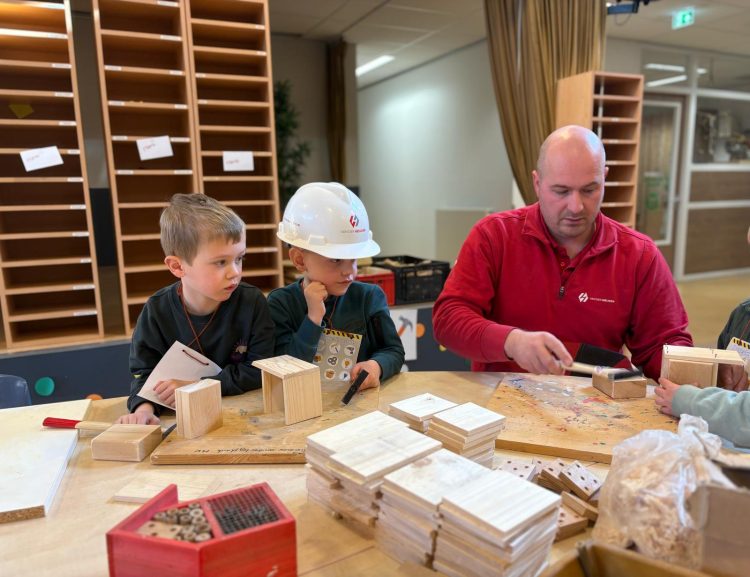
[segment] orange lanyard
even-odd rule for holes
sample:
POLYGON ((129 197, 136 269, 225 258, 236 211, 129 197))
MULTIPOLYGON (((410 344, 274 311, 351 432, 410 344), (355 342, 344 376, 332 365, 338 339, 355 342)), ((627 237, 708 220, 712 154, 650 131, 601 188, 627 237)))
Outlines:
POLYGON ((331 312, 328 316, 327 319, 324 317, 325 324, 327 329, 328 328, 334 331, 334 328, 332 324, 332 320, 339 297, 337 296, 334 301, 333 308, 332 306, 331 312))
POLYGON ((195 343, 200 353, 206 356, 203 350, 199 339, 202 336, 213 320, 219 308, 219 306, 215 309, 207 323, 203 327, 199 333, 197 333, 192 321, 184 300, 182 292, 182 285, 180 284, 177 290, 185 315, 194 338, 187 346, 190 347, 195 343))

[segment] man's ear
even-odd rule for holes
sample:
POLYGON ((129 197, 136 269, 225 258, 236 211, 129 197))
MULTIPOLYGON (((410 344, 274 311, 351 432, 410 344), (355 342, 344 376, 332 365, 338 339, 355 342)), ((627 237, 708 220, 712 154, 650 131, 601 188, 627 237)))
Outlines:
POLYGON ((299 272, 306 272, 306 268, 304 260, 304 252, 297 247, 291 247, 289 250, 289 256, 292 263, 299 272))
POLYGON ((538 200, 539 198, 540 182, 540 176, 537 170, 533 170, 532 173, 533 185, 537 198, 538 200))
POLYGON ((172 274, 178 278, 182 278, 186 273, 185 268, 184 270, 182 259, 179 257, 172 255, 168 255, 164 260, 164 262, 167 266, 169 270, 172 274))

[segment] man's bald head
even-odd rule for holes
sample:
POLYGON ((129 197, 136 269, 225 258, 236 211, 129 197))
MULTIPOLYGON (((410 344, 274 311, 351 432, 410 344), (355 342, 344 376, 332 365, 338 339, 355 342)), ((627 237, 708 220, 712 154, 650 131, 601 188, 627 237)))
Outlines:
POLYGON ((589 129, 576 125, 568 125, 555 130, 548 136, 540 147, 536 169, 542 179, 547 165, 548 156, 563 148, 569 153, 578 151, 600 158, 602 172, 604 171, 606 158, 603 144, 597 135, 589 129))

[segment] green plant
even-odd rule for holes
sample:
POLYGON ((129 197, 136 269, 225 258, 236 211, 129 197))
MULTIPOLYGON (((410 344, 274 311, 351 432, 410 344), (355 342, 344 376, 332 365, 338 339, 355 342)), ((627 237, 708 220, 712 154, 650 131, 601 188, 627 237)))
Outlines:
POLYGON ((274 82, 274 97, 277 163, 279 186, 280 205, 282 212, 288 201, 299 186, 299 181, 305 162, 311 151, 311 146, 309 142, 299 141, 297 134, 299 126, 299 113, 291 100, 291 82, 287 80, 274 82))

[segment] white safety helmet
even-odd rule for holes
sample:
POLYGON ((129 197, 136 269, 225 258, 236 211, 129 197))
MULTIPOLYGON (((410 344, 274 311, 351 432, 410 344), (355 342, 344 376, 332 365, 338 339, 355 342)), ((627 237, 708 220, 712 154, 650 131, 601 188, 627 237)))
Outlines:
POLYGON ((330 183, 309 183, 299 188, 289 201, 284 212, 283 219, 278 228, 277 236, 284 242, 296 247, 309 250, 328 258, 337 259, 354 259, 370 257, 380 253, 380 246, 372 239, 367 212, 361 200, 347 188, 339 183, 330 183))

